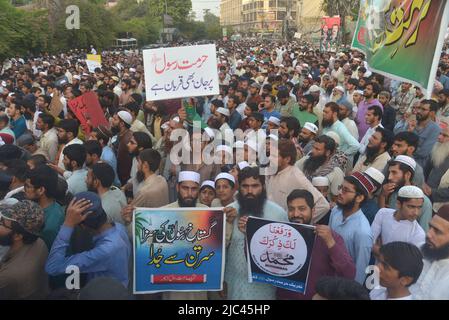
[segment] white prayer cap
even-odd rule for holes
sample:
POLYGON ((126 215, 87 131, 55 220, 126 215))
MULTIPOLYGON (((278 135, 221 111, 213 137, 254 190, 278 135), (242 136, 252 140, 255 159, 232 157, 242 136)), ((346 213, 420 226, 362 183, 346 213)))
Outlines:
POLYGON ((416 169, 416 161, 412 158, 408 156, 402 155, 398 155, 394 160, 395 162, 399 162, 404 164, 410 167, 414 172, 416 169))
POLYGON ((319 92, 321 91, 320 87, 316 85, 312 85, 309 89, 310 94, 311 93, 315 92, 319 92))
POLYGON ((316 187, 324 187, 329 186, 329 181, 327 177, 323 177, 322 176, 318 177, 314 177, 312 180, 312 185, 316 187))
POLYGON ((374 167, 370 167, 364 171, 365 176, 366 175, 374 181, 382 185, 385 179, 385 178, 384 174, 375 168, 374 167))
POLYGON ((177 123, 181 122, 180 121, 180 120, 179 116, 176 116, 171 120, 177 123))
POLYGON ((201 188, 208 186, 206 187, 210 187, 215 190, 215 185, 214 181, 210 180, 205 180, 201 185, 200 189, 203 189, 201 188))
POLYGON ((239 162, 238 165, 239 169, 242 170, 245 168, 250 166, 248 162, 246 161, 241 161, 243 162, 239 162))
POLYGON ((223 173, 218 174, 215 179, 215 183, 217 183, 217 181, 221 179, 225 179, 231 181, 234 185, 235 183, 235 179, 231 174, 222 172, 223 173))
POLYGON ((310 131, 315 134, 318 132, 318 128, 315 124, 308 122, 307 121, 304 125, 304 128, 310 131))
POLYGON ((87 73, 83 73, 82 76, 86 76, 86 77, 90 75, 87 73))
POLYGON ((6 87, 7 85, 6 81, 2 81, 1 84, 2 87, 6 87))
POLYGON ((345 92, 344 88, 341 86, 336 86, 335 89, 343 93, 345 92))
POLYGON ((242 149, 244 148, 244 144, 245 144, 243 141, 239 140, 240 141, 236 141, 234 145, 234 148, 238 149, 242 149))
POLYGON ((123 121, 129 125, 131 125, 133 121, 130 113, 126 111, 119 111, 117 114, 119 118, 123 120, 123 121))
POLYGON ((270 122, 276 125, 277 126, 281 125, 280 124, 280 119, 276 117, 272 116, 270 116, 268 120, 268 122, 270 122))
POLYGON ((275 134, 271 134, 267 136, 267 140, 269 137, 269 139, 273 139, 274 141, 278 141, 279 140, 278 136, 274 135, 275 134))
POLYGON ((222 114, 228 117, 230 116, 230 113, 228 109, 226 108, 221 107, 217 109, 217 112, 222 114))
POLYGON ((200 182, 200 174, 196 172, 192 171, 182 171, 179 173, 178 182, 180 183, 184 181, 192 181, 199 184, 200 182))
POLYGON ((136 71, 136 69, 134 68, 130 68, 129 71, 135 73, 136 71))
POLYGON ((73 79, 81 80, 81 77, 79 75, 75 75, 74 74, 73 79))
POLYGON ((209 128, 211 127, 206 127, 204 130, 207 135, 212 139, 216 136, 215 135, 213 129, 209 128))
POLYGON ((229 146, 225 145, 220 145, 216 147, 216 152, 224 151, 232 154, 233 153, 233 149, 229 146))
POLYGON ((353 93, 357 93, 361 95, 362 95, 365 93, 361 90, 356 90, 352 93, 355 94, 353 93))
POLYGON ((424 199, 424 195, 423 191, 419 188, 415 186, 409 185, 411 186, 404 186, 398 190, 398 197, 405 198, 420 199, 424 199))
POLYGON ((334 131, 330 131, 324 134, 326 135, 334 140, 337 145, 340 145, 340 139, 339 135, 335 132, 334 131))

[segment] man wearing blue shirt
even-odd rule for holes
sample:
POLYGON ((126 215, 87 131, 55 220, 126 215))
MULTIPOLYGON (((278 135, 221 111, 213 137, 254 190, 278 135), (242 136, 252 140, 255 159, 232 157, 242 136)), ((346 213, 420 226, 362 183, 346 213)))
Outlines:
POLYGON ((11 129, 14 133, 16 139, 17 139, 22 135, 24 134, 27 129, 26 125, 26 121, 24 117, 21 113, 20 110, 20 106, 18 101, 13 101, 15 102, 10 102, 10 103, 7 107, 6 112, 7 114, 10 118, 10 123, 9 125, 11 129))
POLYGON ((441 130, 437 123, 433 120, 435 117, 438 110, 438 103, 433 100, 422 100, 420 104, 419 110, 416 116, 417 124, 412 126, 411 127, 408 123, 397 132, 407 131, 416 133, 419 137, 418 147, 414 155, 414 158, 419 165, 424 168, 431 156, 431 152, 434 145, 437 141, 441 130))
POLYGON ((371 230, 369 222, 360 208, 363 202, 368 198, 368 194, 374 191, 375 186, 366 176, 359 172, 355 172, 350 176, 345 177, 337 199, 337 206, 332 209, 329 221, 330 228, 342 237, 349 252, 356 266, 356 275, 355 280, 363 285, 366 276, 365 272, 370 260, 372 243, 373 243, 371 230))
POLYGON ((350 157, 354 156, 360 147, 360 144, 349 131, 344 124, 340 121, 338 119, 339 106, 334 102, 330 102, 325 105, 323 112, 323 118, 322 122, 323 132, 321 133, 325 134, 330 131, 337 133, 340 138, 340 142, 339 149, 349 157, 347 158, 353 159, 350 157))
POLYGON ((65 273, 68 266, 74 266, 78 267, 81 273, 86 273, 89 280, 99 277, 111 277, 119 281, 127 288, 129 280, 129 260, 131 252, 131 245, 125 228, 122 224, 107 223, 107 216, 101 205, 101 199, 95 193, 89 192, 84 192, 76 195, 69 205, 64 223, 59 232, 49 254, 45 269, 48 274, 53 276, 65 273), (67 251, 70 245, 70 239, 77 224, 93 233, 93 249, 72 255, 67 255, 67 251))

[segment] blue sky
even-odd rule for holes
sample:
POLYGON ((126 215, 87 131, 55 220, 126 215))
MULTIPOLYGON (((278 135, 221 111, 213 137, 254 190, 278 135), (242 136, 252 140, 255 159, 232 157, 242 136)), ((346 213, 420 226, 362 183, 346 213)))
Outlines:
POLYGON ((192 0, 192 7, 195 12, 196 12, 196 16, 197 20, 202 20, 203 13, 203 9, 210 9, 212 13, 218 16, 220 11, 219 7, 220 3, 220 0, 192 0))

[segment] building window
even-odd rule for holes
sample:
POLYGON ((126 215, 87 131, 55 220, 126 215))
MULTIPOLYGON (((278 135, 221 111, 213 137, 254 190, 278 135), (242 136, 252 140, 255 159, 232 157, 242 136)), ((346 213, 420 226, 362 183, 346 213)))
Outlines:
POLYGON ((269 3, 269 7, 271 7, 271 8, 276 6, 276 0, 270 0, 269 3))

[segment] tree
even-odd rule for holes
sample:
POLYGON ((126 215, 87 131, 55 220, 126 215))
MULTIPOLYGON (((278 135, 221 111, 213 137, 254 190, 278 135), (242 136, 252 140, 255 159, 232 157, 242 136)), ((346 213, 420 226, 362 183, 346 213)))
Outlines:
POLYGON ((0 0, 0 32, 1 36, 0 47, 0 59, 17 55, 28 54, 33 48, 37 49, 46 47, 47 39, 47 30, 48 26, 46 18, 46 11, 42 10, 31 12, 23 11, 12 6, 8 0, 0 0))

